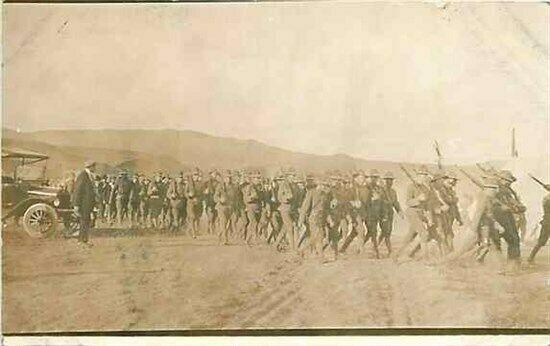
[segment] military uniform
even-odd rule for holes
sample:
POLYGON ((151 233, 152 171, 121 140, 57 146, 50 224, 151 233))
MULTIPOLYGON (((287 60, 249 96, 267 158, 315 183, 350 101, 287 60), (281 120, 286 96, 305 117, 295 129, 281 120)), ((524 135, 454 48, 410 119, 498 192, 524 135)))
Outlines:
POLYGON ((144 178, 139 182, 140 186, 139 197, 139 202, 140 224, 146 227, 147 227, 149 212, 148 208, 149 204, 148 199, 148 193, 149 183, 148 179, 144 178))
POLYGON ((500 235, 507 242, 507 256, 509 260, 519 262, 520 258, 520 241, 515 216, 514 214, 517 214, 525 212, 525 207, 518 202, 510 188, 505 185, 499 185, 493 205, 492 211, 494 218, 505 231, 500 235))
POLYGON ((430 237, 437 241, 441 254, 448 253, 452 250, 452 239, 450 234, 452 231, 448 215, 450 208, 446 201, 447 199, 445 190, 442 181, 445 177, 442 173, 437 173, 432 178, 428 195, 428 204, 432 215, 433 225, 429 229, 430 233, 430 237))
POLYGON ((122 226, 124 221, 128 218, 128 208, 130 192, 132 188, 132 184, 125 174, 121 174, 117 179, 115 183, 113 193, 114 193, 117 213, 117 221, 119 226, 122 226))
MULTIPOLYGON (((358 236, 359 246, 359 251, 361 251, 366 240, 366 232, 365 232, 367 216, 367 207, 370 196, 370 192, 368 187, 363 181, 357 181, 353 184, 352 191, 353 196, 350 202, 351 207, 349 210, 349 221, 352 225, 352 230, 344 241, 340 249, 340 252, 345 252, 354 239, 358 236)), ((364 174, 361 172, 356 175, 356 179, 360 179, 364 178, 364 174)))
POLYGON ((206 212, 208 232, 209 234, 213 234, 215 232, 217 219, 218 218, 215 200, 214 199, 214 195, 216 187, 219 183, 213 175, 211 177, 205 185, 203 196, 205 212, 206 212))
POLYGON ((394 212, 400 213, 402 212, 400 204, 398 200, 397 192, 395 190, 392 186, 393 181, 394 177, 389 171, 384 177, 385 182, 386 180, 386 185, 382 187, 383 213, 382 211, 383 217, 380 225, 381 227, 381 232, 378 240, 379 244, 384 239, 388 251, 388 255, 391 255, 392 250, 391 243, 391 235, 393 230, 394 212))
MULTIPOLYGON (((327 229, 330 222, 329 217, 330 204, 333 196, 324 184, 319 184, 316 188, 308 190, 306 194, 305 199, 301 207, 299 224, 304 224, 308 219, 309 229, 309 243, 311 251, 315 254, 322 257, 325 244, 324 243, 327 238, 327 229)), ((331 243, 331 245, 336 254, 336 249, 334 246, 338 244, 331 243)))
POLYGON ((368 191, 365 205, 367 233, 364 242, 371 240, 376 258, 379 258, 378 243, 378 229, 381 225, 384 215, 384 209, 383 192, 382 188, 378 183, 379 172, 373 168, 369 174, 371 181, 367 186, 368 191))
MULTIPOLYGON (((423 253, 423 257, 427 260, 427 244, 430 237, 429 232, 429 228, 433 226, 432 215, 427 202, 429 193, 429 187, 422 183, 412 183, 408 186, 406 200, 407 209, 406 210, 406 215, 409 225, 408 230, 404 238, 403 244, 397 253, 399 256, 407 249, 416 237, 419 241, 419 247, 423 253)), ((415 247, 407 254, 410 256, 419 249, 415 247)), ((421 175, 426 175, 423 171, 421 175)))
POLYGON ((137 176, 136 175, 132 182, 130 191, 129 196, 129 208, 130 220, 133 225, 137 225, 140 217, 140 198, 141 184, 140 184, 137 176))
POLYGON ((192 237, 195 238, 197 237, 199 230, 200 222, 200 218, 202 214, 202 193, 200 181, 199 181, 197 176, 190 178, 186 188, 187 210, 188 224, 190 228, 192 237))
POLYGON ((183 226, 186 206, 185 190, 185 186, 182 173, 178 178, 172 181, 168 187, 167 192, 167 197, 171 212, 171 216, 170 229, 176 230, 183 226))
POLYGON ((292 187, 290 181, 283 179, 277 188, 276 199, 278 203, 278 211, 281 221, 281 225, 277 243, 281 240, 285 238, 287 239, 291 250, 296 250, 297 246, 298 238, 294 224, 295 223, 293 207, 294 197, 292 187))
POLYGON ((160 217, 163 205, 163 196, 161 195, 163 188, 163 184, 161 180, 157 177, 154 181, 149 184, 147 192, 148 206, 149 217, 153 227, 156 228, 160 227, 160 217))
POLYGON ((213 198, 216 205, 217 214, 219 219, 218 239, 224 244, 229 244, 229 236, 232 231, 233 225, 232 215, 233 211, 233 201, 235 197, 235 191, 230 179, 218 184, 216 187, 213 198))
MULTIPOLYGON (((547 194, 544 198, 542 203, 543 207, 543 217, 540 223, 541 224, 541 228, 539 237, 535 246, 532 250, 529 257, 528 261, 533 262, 536 255, 540 248, 546 245, 550 236, 550 194, 547 194)), ((550 185, 546 185, 546 189, 550 192, 550 185)))
POLYGON ((245 185, 243 189, 243 199, 245 203, 246 219, 246 223, 244 229, 244 240, 248 245, 252 240, 252 238, 257 236, 258 229, 261 212, 261 193, 259 185, 251 182, 245 185))
POLYGON ((108 216, 108 221, 110 225, 113 225, 116 219, 117 213, 116 196, 115 189, 115 184, 116 180, 113 176, 109 180, 109 186, 108 191, 109 191, 107 212, 108 216))

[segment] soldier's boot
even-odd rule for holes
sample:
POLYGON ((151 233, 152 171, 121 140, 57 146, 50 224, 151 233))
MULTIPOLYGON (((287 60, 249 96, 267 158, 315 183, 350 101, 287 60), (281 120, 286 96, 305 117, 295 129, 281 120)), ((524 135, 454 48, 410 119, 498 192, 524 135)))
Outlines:
POLYGON ((355 228, 356 227, 354 227, 345 240, 340 249, 340 253, 345 253, 347 249, 349 246, 357 236, 358 234, 355 228))
POLYGON ((288 236, 290 249, 293 251, 296 251, 296 241, 297 243, 296 236, 294 227, 291 226, 293 225, 290 225, 288 231, 288 236))
POLYGON ((374 233, 371 237, 373 248, 373 249, 375 253, 375 258, 378 259, 380 258, 378 246, 378 242, 376 234, 374 233))
POLYGON ((195 239, 198 237, 199 229, 199 220, 195 219, 193 220, 192 233, 192 238, 195 239))

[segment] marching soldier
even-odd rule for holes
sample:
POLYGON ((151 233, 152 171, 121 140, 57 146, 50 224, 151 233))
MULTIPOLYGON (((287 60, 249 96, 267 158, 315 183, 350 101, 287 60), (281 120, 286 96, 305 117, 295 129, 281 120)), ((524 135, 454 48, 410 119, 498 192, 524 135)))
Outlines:
POLYGON ((258 229, 259 236, 267 242, 270 235, 273 234, 274 224, 277 220, 275 220, 278 206, 278 203, 276 203, 276 193, 278 187, 275 179, 265 178, 262 185, 261 192, 261 214, 258 229))
POLYGON ((117 213, 117 218, 118 226, 122 226, 124 221, 128 216, 128 209, 129 197, 131 189, 131 182, 128 178, 126 172, 121 172, 116 180, 113 192, 114 193, 117 213))
POLYGON ((234 229, 234 237, 240 237, 244 238, 244 236, 246 221, 245 205, 243 191, 244 187, 247 183, 247 179, 239 172, 233 178, 235 187, 233 202, 232 200, 233 210, 232 214, 233 222, 232 222, 234 229))
POLYGON ((391 242, 391 235, 393 228, 394 212, 397 212, 400 217, 403 218, 401 207, 398 198, 397 193, 393 187, 395 177, 391 172, 387 172, 383 177, 384 181, 384 185, 382 189, 383 210, 382 214, 381 231, 378 241, 380 244, 384 239, 388 252, 388 257, 391 256, 392 249, 391 242))
POLYGON ((367 188, 368 190, 366 203, 366 218, 367 234, 365 238, 364 243, 371 239, 376 258, 379 258, 378 243, 378 227, 380 226, 383 219, 383 202, 382 198, 383 192, 379 183, 379 172, 375 169, 371 169, 367 177, 367 188))
POLYGON ((261 193, 259 183, 259 174, 253 174, 250 181, 243 187, 243 197, 246 207, 246 223, 244 229, 244 239, 246 244, 250 245, 253 237, 257 237, 259 222, 261 214, 261 193))
POLYGON ((206 182, 203 195, 204 199, 204 205, 206 213, 207 221, 207 230, 208 234, 214 234, 216 227, 217 217, 217 213, 216 204, 214 200, 214 195, 216 187, 219 183, 219 173, 215 171, 211 171, 209 180, 206 182))
POLYGON ((132 227, 137 226, 140 216, 140 199, 141 185, 139 179, 139 174, 135 174, 133 177, 130 191, 129 196, 129 206, 130 220, 132 227))
POLYGON ((184 177, 183 172, 181 172, 176 179, 172 180, 167 190, 167 197, 170 207, 171 212, 171 216, 170 229, 175 232, 183 226, 185 205, 185 192, 184 177))
POLYGON ((140 219, 139 223, 145 227, 149 227, 148 222, 149 211, 148 204, 149 206, 148 199, 148 190, 150 182, 148 178, 144 176, 140 176, 139 182, 140 186, 139 197, 139 211, 140 219))
POLYGON ((351 198, 348 190, 344 184, 343 179, 339 176, 331 176, 331 186, 332 198, 330 214, 334 226, 330 228, 332 239, 337 243, 347 235, 348 227, 348 223, 347 216, 349 211, 351 198))
POLYGON ((524 213, 526 209, 512 189, 511 184, 516 180, 510 171, 502 171, 497 177, 498 188, 493 206, 493 214, 495 219, 505 231, 500 235, 507 242, 507 256, 511 264, 515 269, 519 268, 520 256, 520 242, 515 215, 524 213))
POLYGON ((193 239, 196 239, 199 231, 200 222, 200 218, 202 214, 202 195, 200 176, 200 172, 198 169, 193 172, 192 176, 188 178, 188 183, 186 187, 187 209, 188 225, 191 231, 191 235, 193 239))
POLYGON ((161 225, 160 224, 160 218, 163 205, 163 199, 161 195, 163 187, 162 176, 158 173, 155 177, 154 181, 150 183, 147 190, 148 210, 150 221, 154 229, 158 229, 161 225))
POLYGON ((436 239, 439 249, 441 255, 448 253, 452 250, 452 239, 450 235, 452 231, 449 221, 448 214, 450 210, 450 206, 447 201, 446 192, 442 182, 446 179, 445 173, 438 172, 432 176, 430 184, 430 190, 428 196, 428 204, 432 215, 433 225, 429 228, 430 234, 430 239, 436 239))
POLYGON ((305 199, 301 207, 300 214, 299 224, 305 224, 307 219, 310 227, 309 240, 310 249, 312 253, 324 261, 324 250, 326 242, 330 242, 330 246, 336 259, 337 253, 337 242, 330 241, 327 229, 331 221, 329 214, 330 204, 332 197, 329 187, 328 181, 324 180, 318 184, 316 188, 307 191, 305 199))
MULTIPOLYGON (((427 245, 430 238, 429 230, 434 224, 431 211, 429 208, 428 201, 430 190, 429 186, 431 179, 426 169, 423 166, 417 173, 416 181, 410 175, 411 183, 408 187, 407 192, 406 203, 407 207, 406 214, 409 225, 409 229, 404 238, 404 243, 396 254, 398 259, 413 242, 416 237, 419 241, 419 244, 423 259, 428 259, 427 245)), ((412 250, 407 253, 411 257, 417 249, 416 245, 412 250)))
MULTIPOLYGON (((533 263, 534 259, 540 248, 546 245, 550 236, 550 193, 548 193, 544 198, 542 203, 543 209, 543 217, 540 223, 541 224, 541 228, 539 237, 535 246, 532 250, 529 256, 528 261, 529 263, 533 263)), ((550 184, 545 184, 544 189, 549 192, 550 192, 550 184)))
POLYGON ((103 221, 104 221, 107 215, 108 204, 108 200, 110 193, 110 186, 108 183, 107 178, 104 174, 99 180, 96 187, 98 196, 98 218, 103 221))
POLYGON ((278 177, 277 180, 279 183, 276 193, 276 199, 278 203, 278 211, 281 221, 280 231, 277 240, 276 245, 278 245, 282 240, 286 238, 292 251, 296 251, 298 239, 294 225, 293 204, 295 196, 293 194, 291 183, 288 178, 282 177, 278 177))
POLYGON ((369 190, 366 184, 366 177, 363 171, 359 171, 354 174, 355 181, 353 185, 352 200, 350 201, 351 207, 349 211, 349 219, 352 225, 352 229, 343 243, 340 249, 340 252, 345 252, 354 239, 358 236, 358 252, 361 252, 366 241, 366 231, 365 233, 367 214, 367 205, 369 198, 369 190))
POLYGON ((112 176, 108 178, 109 185, 108 192, 109 192, 108 199, 108 205, 107 209, 108 219, 109 224, 111 227, 114 223, 116 219, 117 214, 116 197, 115 189, 116 181, 116 177, 112 176))
POLYGON ((316 189, 317 185, 314 178, 312 174, 307 174, 305 179, 296 181, 295 196, 295 203, 292 204, 293 210, 296 208, 296 211, 294 213, 295 220, 295 225, 298 235, 298 241, 297 248, 303 248, 307 241, 310 235, 310 228, 309 221, 308 217, 302 217, 302 207, 307 197, 307 193, 312 193, 312 191, 316 189), (300 185, 304 185, 302 189, 300 189, 300 185), (302 222, 299 221, 302 219, 302 222))
POLYGON ((233 202, 235 195, 235 190, 233 185, 231 173, 227 172, 223 178, 223 182, 216 185, 216 189, 213 198, 216 205, 217 214, 219 219, 219 224, 218 236, 219 242, 225 245, 229 244, 229 236, 233 230, 232 218, 233 208, 233 202))
POLYGON ((440 195, 448 208, 448 209, 443 212, 444 224, 444 234, 447 245, 452 252, 453 248, 453 242, 454 236, 453 227, 455 222, 458 222, 459 226, 463 224, 458 205, 458 198, 455 189, 457 178, 451 173, 445 175, 439 186, 440 195))
POLYGON ((495 219, 493 212, 494 205, 498 187, 496 180, 485 176, 482 194, 479 199, 481 201, 478 213, 474 217, 473 224, 478 234, 478 248, 476 252, 476 260, 482 264, 486 255, 492 250, 499 253, 501 252, 501 246, 499 230, 502 228, 495 219))

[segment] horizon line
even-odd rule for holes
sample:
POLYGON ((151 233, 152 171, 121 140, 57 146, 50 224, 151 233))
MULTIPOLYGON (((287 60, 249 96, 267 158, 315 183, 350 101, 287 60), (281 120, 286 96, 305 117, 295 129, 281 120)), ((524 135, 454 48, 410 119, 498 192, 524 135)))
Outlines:
MULTIPOLYGON (((205 132, 185 128, 151 127, 128 127, 120 128, 114 127, 110 128, 106 127, 96 128, 72 128, 68 127, 62 128, 54 128, 38 130, 29 130, 13 129, 12 127, 2 125, 2 131, 7 130, 17 133, 34 133, 52 131, 162 131, 189 132, 203 135, 209 137, 235 140, 240 141, 252 141, 268 147, 286 151, 297 154, 310 155, 328 158, 338 156, 343 156, 355 160, 375 162, 401 163, 414 164, 419 164, 438 165, 432 161, 425 160, 413 161, 407 161, 382 158, 374 158, 360 157, 341 152, 330 154, 321 154, 296 150, 268 144, 260 140, 249 138, 243 138, 210 134, 205 132)), ((447 166, 456 164, 465 165, 495 161, 500 161, 520 159, 526 157, 513 157, 504 156, 500 157, 494 157, 481 160, 468 159, 460 160, 453 160, 445 159, 449 162, 447 166)), ((526 156, 529 157, 537 157, 535 156, 526 156)))

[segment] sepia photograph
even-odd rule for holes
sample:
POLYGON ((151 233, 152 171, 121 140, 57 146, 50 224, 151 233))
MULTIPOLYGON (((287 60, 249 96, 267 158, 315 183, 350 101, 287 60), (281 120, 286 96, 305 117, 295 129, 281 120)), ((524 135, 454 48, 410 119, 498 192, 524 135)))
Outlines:
POLYGON ((66 4, 12 3, 3 5, 2 168, 2 334, 7 335, 143 335, 161 333, 193 335, 251 335, 389 333, 485 330, 525 331, 544 335, 550 327, 550 57, 550 5, 544 2, 441 2, 285 1, 269 2, 66 4))

